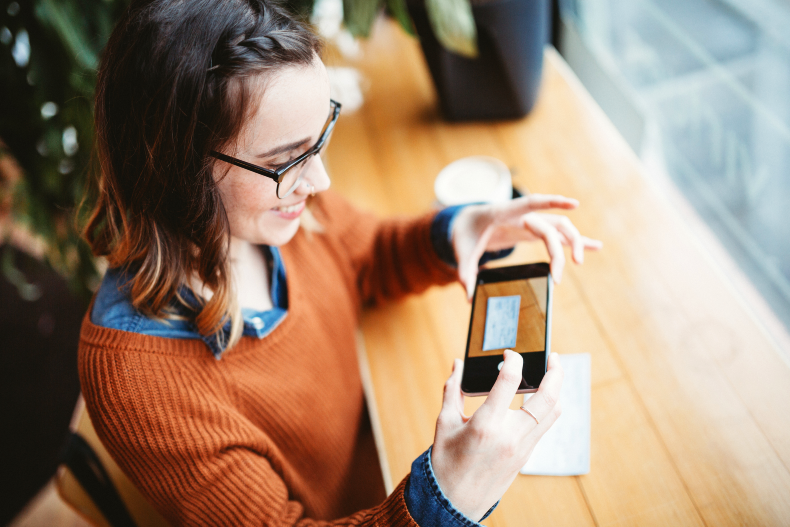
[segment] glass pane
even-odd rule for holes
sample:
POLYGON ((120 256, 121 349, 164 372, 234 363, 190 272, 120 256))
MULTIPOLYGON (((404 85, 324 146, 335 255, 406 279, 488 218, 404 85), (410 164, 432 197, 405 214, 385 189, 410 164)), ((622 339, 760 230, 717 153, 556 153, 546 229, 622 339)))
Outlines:
POLYGON ((637 140, 642 150, 656 156, 668 173, 738 262, 782 320, 790 326, 790 114, 790 4, 777 0, 602 0, 561 1, 561 11, 565 24, 576 30, 585 47, 626 96, 624 104, 632 104, 644 118, 645 130, 656 130, 637 140))

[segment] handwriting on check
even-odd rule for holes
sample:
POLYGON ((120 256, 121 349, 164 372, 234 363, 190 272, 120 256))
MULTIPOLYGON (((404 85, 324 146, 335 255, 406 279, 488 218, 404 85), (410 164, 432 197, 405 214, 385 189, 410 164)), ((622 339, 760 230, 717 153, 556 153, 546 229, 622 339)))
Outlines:
POLYGON ((520 304, 521 297, 517 295, 509 296, 489 297, 487 301, 486 319, 483 346, 483 351, 488 351, 507 348, 515 348, 517 335, 520 304))

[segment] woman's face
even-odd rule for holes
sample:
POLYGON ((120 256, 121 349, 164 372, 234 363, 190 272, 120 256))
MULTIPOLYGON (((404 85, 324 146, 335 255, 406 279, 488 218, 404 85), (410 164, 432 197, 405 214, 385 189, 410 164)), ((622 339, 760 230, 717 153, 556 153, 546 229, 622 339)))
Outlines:
MULTIPOLYGON (((257 112, 241 133, 235 157, 254 164, 274 170, 308 150, 317 142, 330 112, 329 85, 325 65, 316 57, 311 65, 286 67, 267 79, 261 93, 257 112)), ((292 193, 282 200, 276 196, 276 181, 244 169, 217 161, 216 168, 219 189, 229 221, 232 236, 250 243, 277 246, 287 243, 297 232, 305 202, 312 190, 319 192, 329 188, 330 182, 320 156, 311 156, 305 167, 303 183, 292 193), (229 165, 230 169, 225 177, 220 176, 229 165)))

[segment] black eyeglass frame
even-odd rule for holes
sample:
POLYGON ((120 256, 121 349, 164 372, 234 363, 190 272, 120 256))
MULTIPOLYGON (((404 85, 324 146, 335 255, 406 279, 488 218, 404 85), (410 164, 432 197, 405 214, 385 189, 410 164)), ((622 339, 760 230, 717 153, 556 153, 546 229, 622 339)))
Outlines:
POLYGON ((313 155, 319 154, 325 143, 332 131, 339 116, 342 104, 330 98, 330 104, 333 105, 332 115, 317 142, 307 151, 290 162, 274 170, 268 169, 227 155, 213 150, 209 154, 215 158, 239 167, 270 178, 277 182, 277 196, 280 197, 279 190, 279 186, 288 171, 313 155))

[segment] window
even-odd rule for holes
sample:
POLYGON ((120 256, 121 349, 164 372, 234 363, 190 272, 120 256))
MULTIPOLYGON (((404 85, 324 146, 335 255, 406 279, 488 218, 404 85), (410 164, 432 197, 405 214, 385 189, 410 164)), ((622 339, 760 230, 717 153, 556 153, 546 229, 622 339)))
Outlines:
POLYGON ((790 328, 790 4, 781 0, 560 0, 562 25, 561 52, 645 163, 668 174, 752 281, 779 318, 790 328))

